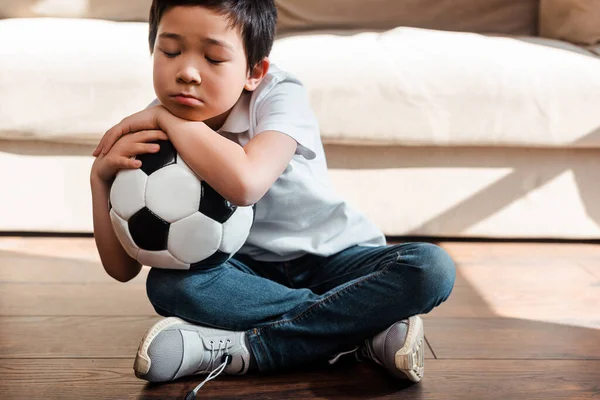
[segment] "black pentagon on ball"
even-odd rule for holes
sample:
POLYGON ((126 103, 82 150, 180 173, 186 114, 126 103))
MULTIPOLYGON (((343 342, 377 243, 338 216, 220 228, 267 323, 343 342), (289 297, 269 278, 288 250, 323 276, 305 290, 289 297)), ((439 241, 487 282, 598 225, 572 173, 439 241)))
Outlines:
POLYGON ((162 219, 158 216, 150 211, 146 206, 132 216, 128 221, 129 231, 135 244, 141 249, 149 251, 159 251, 166 250, 168 246, 168 237, 170 224, 162 219))
POLYGON ((225 223, 235 211, 237 207, 224 198, 209 185, 204 181, 201 182, 202 191, 199 212, 212 219, 220 223, 225 223))
POLYGON ((139 154, 135 157, 142 162, 141 170, 149 176, 156 171, 171 164, 175 164, 177 153, 172 143, 167 140, 158 140, 160 141, 148 142, 150 143, 159 144, 160 148, 159 152, 139 154))
POLYGON ((199 262, 190 265, 190 269, 199 269, 223 264, 230 258, 230 254, 225 253, 217 250, 214 254, 207 258, 199 262))

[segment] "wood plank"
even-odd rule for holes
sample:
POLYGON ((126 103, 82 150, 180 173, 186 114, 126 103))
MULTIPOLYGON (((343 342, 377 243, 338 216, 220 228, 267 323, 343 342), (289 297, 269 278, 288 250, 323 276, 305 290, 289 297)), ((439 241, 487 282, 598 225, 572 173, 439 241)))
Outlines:
POLYGON ((543 242, 495 242, 491 241, 473 242, 450 242, 440 241, 439 245, 448 251, 452 258, 459 261, 460 265, 494 266, 498 264, 507 265, 521 265, 529 267, 555 265, 573 265, 579 262, 586 262, 600 264, 600 243, 588 243, 566 242, 561 243, 543 242))
POLYGON ((20 284, 0 284, 0 315, 9 316, 135 316, 157 316, 154 310, 146 295, 145 285, 135 284, 105 283, 39 284, 20 284))
MULTIPOLYGON (((93 282, 110 283, 118 283, 105 272, 100 262, 81 259, 57 256, 45 256, 33 254, 28 254, 11 251, 0 251, 0 283, 89 283, 93 282)), ((145 266, 138 276, 127 284, 144 284, 149 269, 145 266)))
POLYGON ((464 287, 456 287, 448 300, 428 313, 426 318, 509 318, 540 321, 551 323, 571 325, 581 327, 600 329, 600 315, 599 308, 600 300, 593 298, 587 303, 581 300, 586 296, 578 292, 572 299, 566 294, 555 294, 550 293, 545 297, 537 297, 522 293, 508 290, 498 297, 490 299, 491 293, 487 294, 485 299, 477 292, 470 288, 464 287), (556 305, 556 312, 552 309, 553 305, 556 305))
MULTIPOLYGON (((144 285, 135 285, 116 283, 96 283, 72 283, 66 284, 44 283, 22 283, 0 284, 0 315, 7 316, 143 316, 155 316, 156 314, 147 297, 144 285)), ((464 286, 455 288, 449 300, 432 311, 429 315, 436 317, 461 317, 488 318, 497 316, 488 303, 482 299, 478 292, 469 287, 464 286)), ((546 312, 543 302, 538 310, 533 308, 532 312, 546 312)), ((518 301, 514 301, 514 310, 508 310, 517 312, 520 310, 518 301)), ((528 310, 527 304, 522 304, 522 310, 528 310)), ((514 296, 518 300, 518 293, 514 296)))
MULTIPOLYGON (((63 316, 49 317, 0 317, 0 358, 51 358, 55 357, 68 358, 124 358, 133 359, 140 341, 145 333, 160 317, 139 316, 121 317, 101 317, 63 316)), ((426 351, 426 358, 435 358, 427 346, 426 351)))
POLYGON ((595 359, 600 360, 600 330, 595 329, 529 320, 506 318, 433 318, 425 316, 425 331, 429 342, 437 359, 548 359, 595 359))
POLYGON ((581 266, 565 264, 529 267, 506 265, 496 268, 474 265, 457 267, 457 274, 467 285, 456 285, 448 301, 432 311, 429 316, 444 317, 505 317, 537 320, 558 323, 575 323, 580 326, 600 328, 600 286, 597 279, 581 266))
MULTIPOLYGON (((547 322, 566 323, 575 323, 581 326, 600 327, 600 286, 597 279, 581 266, 567 266, 553 265, 544 268, 544 279, 540 279, 538 268, 524 268, 520 266, 503 266, 501 273, 490 273, 490 268, 477 266, 458 266, 457 276, 469 284, 456 285, 449 300, 431 312, 429 316, 442 317, 471 317, 476 318, 505 317, 542 320, 547 322)), ((144 270, 134 281, 124 284, 119 283, 106 275, 99 265, 93 264, 93 272, 82 270, 81 262, 63 261, 57 266, 41 263, 36 267, 19 267, 12 263, 10 267, 1 267, 7 278, 17 282, 0 284, 0 315, 29 315, 33 316, 54 315, 155 315, 145 293, 145 279, 148 269, 144 270), (39 283, 22 282, 35 279, 39 283)))
MULTIPOLYGON (((53 283, 31 284, 13 283, 15 284, 0 284, 0 315, 5 316, 157 316, 147 297, 144 285, 134 285, 115 283, 83 283, 57 284, 53 283)), ((477 292, 468 287, 456 287, 449 300, 432 311, 429 315, 436 317, 461 317, 488 318, 497 316, 490 307, 477 292)), ((515 308, 518 312, 518 302, 515 308)), ((544 311, 543 303, 540 308, 544 311)))
MULTIPOLYGON (((458 398, 500 400, 521 400, 540 399, 553 400, 597 398, 600 394, 600 361, 580 360, 576 361, 560 360, 524 360, 517 363, 511 360, 427 360, 425 378, 418 384, 412 386, 388 376, 383 369, 371 363, 336 364, 330 367, 315 367, 310 370, 290 371, 267 375, 252 374, 238 377, 222 375, 206 384, 199 393, 198 398, 223 399, 393 399, 424 399, 453 400, 458 398)), ((7 400, 30 398, 55 400, 88 399, 183 399, 186 393, 202 380, 203 376, 189 377, 168 384, 151 385, 134 378, 130 360, 109 359, 0 360, 0 398, 7 400)))
POLYGON ((35 255, 52 258, 65 258, 92 261, 100 261, 93 237, 26 237, 0 236, 0 250, 27 255, 35 255))
POLYGON ((60 317, 46 316, 44 317, 0 317, 0 358, 40 358, 53 357, 76 358, 84 357, 103 358, 128 358, 133 359, 139 342, 149 327, 153 325, 160 317, 139 316, 131 317, 84 317, 72 316, 60 317))
POLYGON ((594 285, 596 286, 600 286, 600 260, 596 260, 598 261, 590 262, 579 262, 579 263, 594 279, 594 285))
MULTIPOLYGON (((436 242, 448 251, 452 257, 462 265, 489 265, 494 266, 498 264, 509 265, 545 266, 550 265, 569 265, 580 263, 592 265, 600 265, 600 243, 575 243, 571 242, 561 243, 503 242, 443 242, 436 242)), ((99 264, 99 259, 93 238, 62 238, 0 237, 0 271, 7 263, 3 257, 9 257, 38 256, 37 260, 46 259, 50 261, 54 259, 67 260, 86 261, 99 264)), ((6 280, 0 274, 0 281, 6 280)), ((400 240, 389 239, 394 243, 400 240)))

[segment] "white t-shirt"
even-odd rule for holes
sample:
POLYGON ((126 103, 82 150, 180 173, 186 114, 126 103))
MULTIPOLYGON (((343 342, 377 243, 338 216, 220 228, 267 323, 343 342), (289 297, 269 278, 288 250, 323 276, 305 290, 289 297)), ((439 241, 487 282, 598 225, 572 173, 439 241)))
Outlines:
POLYGON ((326 160, 316 117, 310 107, 305 88, 297 79, 273 65, 256 91, 243 93, 218 133, 244 146, 256 135, 269 130, 282 132, 296 140, 298 144, 296 152, 286 169, 269 190, 256 204, 255 222, 246 243, 238 252, 262 261, 288 261, 308 253, 328 256, 354 245, 382 245, 386 243, 384 235, 373 223, 335 194, 329 181, 326 160))

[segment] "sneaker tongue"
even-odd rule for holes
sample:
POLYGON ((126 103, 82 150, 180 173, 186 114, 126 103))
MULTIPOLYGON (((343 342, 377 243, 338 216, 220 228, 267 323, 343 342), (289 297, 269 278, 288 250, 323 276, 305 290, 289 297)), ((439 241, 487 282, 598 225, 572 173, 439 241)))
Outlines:
POLYGON ((200 365, 200 370, 212 370, 218 367, 225 360, 224 356, 226 353, 231 355, 232 359, 225 369, 224 372, 228 374, 233 374, 235 375, 244 373, 248 370, 249 364, 249 354, 243 351, 242 347, 233 343, 232 340, 235 340, 230 336, 227 337, 214 336, 210 337, 202 337, 202 343, 204 347, 204 359, 200 365), (213 353, 215 358, 210 366, 213 353), (210 352, 212 348, 214 351, 210 352))
POLYGON ((250 348, 246 334, 242 334, 242 336, 238 338, 240 342, 238 346, 237 344, 232 350, 234 351, 227 351, 232 357, 230 364, 226 367, 225 371, 227 374, 238 375, 247 373, 249 369, 250 365, 250 354, 248 350, 250 348))
POLYGON ((205 345, 196 332, 181 329, 180 332, 183 339, 183 358, 182 363, 174 379, 196 373, 198 371, 204 371, 209 367, 210 359, 210 351, 208 354, 206 351, 205 345))
POLYGON ((240 351, 237 353, 232 355, 231 361, 229 365, 225 369, 226 374, 236 375, 244 373, 248 368, 248 361, 250 360, 245 360, 240 351))

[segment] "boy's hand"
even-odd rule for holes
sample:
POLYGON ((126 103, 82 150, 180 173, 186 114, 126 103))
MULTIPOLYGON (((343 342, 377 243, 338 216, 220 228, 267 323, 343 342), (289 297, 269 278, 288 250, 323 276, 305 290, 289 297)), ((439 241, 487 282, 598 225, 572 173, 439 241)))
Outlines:
POLYGON ((119 169, 135 169, 141 167, 141 161, 133 159, 134 156, 145 153, 156 153, 160 148, 158 144, 148 143, 159 140, 168 140, 167 134, 159 130, 145 130, 126 135, 118 140, 106 154, 100 153, 94 162, 91 171, 92 177, 97 177, 106 183, 111 183, 119 169))
POLYGON ((163 105, 158 105, 146 109, 127 117, 106 132, 100 141, 98 145, 92 154, 96 157, 102 154, 106 155, 120 138, 124 135, 146 130, 156 130, 165 131, 163 120, 165 116, 170 115, 169 111, 163 105))

